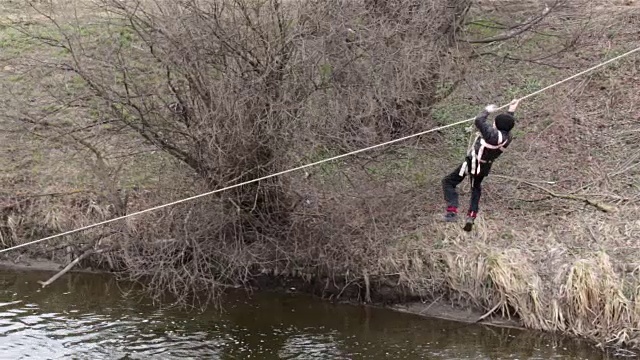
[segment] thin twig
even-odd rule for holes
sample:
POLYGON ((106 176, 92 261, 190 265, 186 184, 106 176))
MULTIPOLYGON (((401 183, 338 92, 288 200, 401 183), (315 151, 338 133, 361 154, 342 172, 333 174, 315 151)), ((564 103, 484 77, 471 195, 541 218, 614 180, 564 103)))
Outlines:
POLYGON ((532 182, 517 178, 501 175, 494 175, 495 177, 520 182, 536 188, 543 191, 547 193, 552 197, 565 199, 585 202, 587 204, 593 206, 599 210, 605 212, 612 212, 616 209, 609 205, 600 203, 590 199, 574 195, 568 194, 560 194, 532 182))
POLYGON ((512 38, 525 32, 545 18, 551 11, 552 8, 546 6, 542 14, 527 21, 510 31, 491 37, 483 39, 471 40, 465 40, 466 42, 471 43, 484 43, 482 44, 504 41, 512 38))

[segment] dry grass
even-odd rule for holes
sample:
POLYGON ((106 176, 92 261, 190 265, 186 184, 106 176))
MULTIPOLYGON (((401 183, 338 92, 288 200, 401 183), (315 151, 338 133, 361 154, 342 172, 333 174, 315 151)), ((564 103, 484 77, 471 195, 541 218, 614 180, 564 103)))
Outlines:
POLYGON ((439 276, 446 278, 447 285, 460 300, 472 301, 482 308, 490 309, 503 316, 515 316, 522 325, 528 328, 571 334, 596 341, 601 346, 638 346, 636 327, 640 318, 637 312, 637 278, 624 279, 615 269, 606 253, 594 253, 570 262, 564 259, 561 266, 549 271, 549 266, 553 266, 553 261, 544 261, 543 253, 527 252, 511 248, 500 251, 494 246, 485 246, 480 249, 460 245, 458 255, 446 255, 447 270, 439 276))

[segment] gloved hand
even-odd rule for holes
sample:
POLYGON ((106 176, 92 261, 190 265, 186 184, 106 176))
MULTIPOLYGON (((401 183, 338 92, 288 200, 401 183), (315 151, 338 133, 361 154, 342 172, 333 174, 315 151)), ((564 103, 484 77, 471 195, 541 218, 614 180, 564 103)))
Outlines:
POLYGON ((487 112, 492 113, 496 111, 497 110, 497 106, 493 104, 491 104, 487 106, 486 105, 485 109, 487 112))

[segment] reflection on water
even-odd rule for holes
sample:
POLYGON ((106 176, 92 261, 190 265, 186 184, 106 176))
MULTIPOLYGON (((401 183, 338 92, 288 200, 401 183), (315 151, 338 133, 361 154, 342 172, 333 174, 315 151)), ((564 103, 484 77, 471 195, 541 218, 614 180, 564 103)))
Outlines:
POLYGON ((249 296, 242 292, 227 296, 223 313, 211 310, 204 313, 159 309, 137 298, 124 298, 115 283, 109 276, 86 274, 67 274, 45 290, 39 290, 38 280, 45 280, 52 274, 41 272, 17 272, 0 270, 0 359, 172 359, 195 358, 218 359, 555 359, 603 359, 601 355, 592 348, 573 341, 561 340, 539 333, 476 326, 419 317, 387 310, 327 303, 306 296, 264 293, 249 296))

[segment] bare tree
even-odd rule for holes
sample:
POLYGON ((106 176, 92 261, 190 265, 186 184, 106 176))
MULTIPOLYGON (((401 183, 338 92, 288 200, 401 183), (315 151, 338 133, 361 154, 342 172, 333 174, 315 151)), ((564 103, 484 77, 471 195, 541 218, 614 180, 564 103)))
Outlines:
MULTIPOLYGON (((80 15, 72 16, 71 27, 61 15, 33 3, 33 7, 55 31, 46 34, 23 28, 30 37, 65 53, 64 59, 47 61, 43 67, 80 82, 82 90, 65 96, 53 93, 51 97, 65 108, 75 107, 87 115, 72 124, 53 123, 48 113, 20 117, 23 123, 37 127, 39 136, 59 139, 91 154, 93 171, 101 179, 117 215, 124 213, 128 206, 117 185, 118 161, 108 161, 124 143, 128 151, 158 149, 188 167, 203 188, 212 189, 277 172, 327 151, 342 151, 396 138, 429 126, 431 107, 454 88, 459 78, 443 93, 438 86, 456 67, 455 47, 472 4, 470 0, 370 0, 362 2, 310 1, 282 2, 278 0, 259 2, 241 0, 197 1, 144 1, 100 0, 90 23, 80 15)), ((146 216, 119 234, 109 261, 116 271, 124 269, 133 279, 151 279, 151 286, 160 291, 168 288, 180 297, 206 290, 217 284, 243 281, 266 261, 287 259, 301 238, 318 239, 318 234, 331 234, 347 242, 369 236, 364 229, 373 226, 390 234, 404 204, 411 194, 379 193, 385 185, 372 180, 371 191, 355 186, 327 195, 321 186, 292 177, 280 177, 235 189, 211 200, 146 216), (323 207, 301 211, 300 204, 312 193, 323 193, 323 207), (357 188, 362 201, 344 207, 334 197, 357 188), (366 214, 353 215, 359 207, 367 209, 366 214)))

